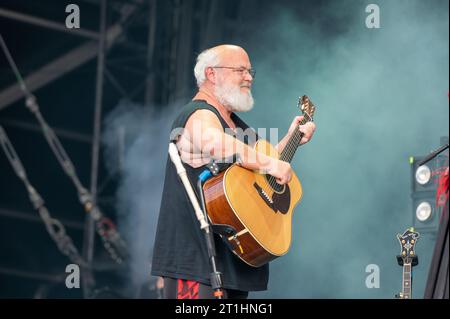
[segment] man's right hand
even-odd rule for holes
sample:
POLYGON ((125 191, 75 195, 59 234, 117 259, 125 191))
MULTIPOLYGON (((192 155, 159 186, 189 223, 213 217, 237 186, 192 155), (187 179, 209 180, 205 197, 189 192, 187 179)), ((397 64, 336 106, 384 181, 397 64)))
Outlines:
POLYGON ((273 158, 270 164, 270 166, 268 170, 268 174, 273 176, 276 178, 276 182, 281 185, 283 185, 291 181, 292 177, 292 170, 291 165, 287 162, 273 158))

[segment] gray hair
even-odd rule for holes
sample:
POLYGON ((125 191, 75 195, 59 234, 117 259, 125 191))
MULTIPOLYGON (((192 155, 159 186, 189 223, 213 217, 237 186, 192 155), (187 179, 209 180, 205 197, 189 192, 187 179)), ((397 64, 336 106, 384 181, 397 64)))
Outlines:
POLYGON ((218 65, 219 63, 219 57, 217 53, 213 50, 211 49, 207 49, 202 52, 198 55, 196 64, 194 68, 194 74, 197 82, 197 86, 199 87, 203 84, 206 79, 205 70, 208 67, 213 67, 218 65))

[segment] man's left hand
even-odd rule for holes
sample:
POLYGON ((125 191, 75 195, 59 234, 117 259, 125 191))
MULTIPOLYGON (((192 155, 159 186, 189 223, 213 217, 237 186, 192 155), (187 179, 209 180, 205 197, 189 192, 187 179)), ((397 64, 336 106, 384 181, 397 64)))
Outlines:
MULTIPOLYGON (((300 145, 304 144, 311 140, 312 137, 316 128, 315 124, 312 122, 307 122, 306 124, 299 126, 299 130, 304 134, 300 142, 300 145)), ((293 121, 290 127, 288 132, 289 136, 292 136, 301 121, 303 120, 304 116, 296 116, 293 121)))

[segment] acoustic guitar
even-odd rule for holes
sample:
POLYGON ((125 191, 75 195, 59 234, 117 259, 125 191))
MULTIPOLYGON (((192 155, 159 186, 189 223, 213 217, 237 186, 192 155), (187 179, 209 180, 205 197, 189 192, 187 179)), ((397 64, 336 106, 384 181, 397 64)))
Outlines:
MULTIPOLYGON (((246 169, 234 163, 228 168, 205 182, 203 186, 206 210, 212 224, 228 225, 226 233, 222 232, 221 236, 237 256, 250 266, 259 267, 274 259, 287 253, 291 244, 292 230, 292 217, 295 206, 300 202, 302 195, 302 186, 297 176, 293 174, 290 182, 284 185, 278 184, 273 176, 246 169)), ((303 134, 297 129, 288 142, 281 154, 266 140, 258 140, 254 147, 257 151, 290 163, 298 147, 303 134)), ((315 106, 307 96, 301 96, 297 105, 305 116, 299 126, 313 120, 315 106)))

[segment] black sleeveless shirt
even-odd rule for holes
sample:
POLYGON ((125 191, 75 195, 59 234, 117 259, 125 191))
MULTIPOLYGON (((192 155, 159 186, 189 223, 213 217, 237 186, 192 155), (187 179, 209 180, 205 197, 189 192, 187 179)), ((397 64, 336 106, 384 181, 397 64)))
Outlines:
MULTIPOLYGON (((165 178, 153 253, 151 275, 192 280, 210 285, 210 274, 212 270, 208 256, 204 234, 196 217, 194 210, 182 183, 178 176, 174 165, 168 156, 166 165, 165 178)), ((268 264, 258 268, 252 267, 239 259, 226 245, 218 235, 214 235, 217 255, 216 259, 218 271, 223 274, 223 286, 227 289, 235 289, 245 291, 258 291, 267 289, 269 270, 268 264)), ((227 124, 216 109, 202 100, 195 100, 184 106, 172 125, 172 129, 183 128, 191 115, 197 110, 204 109, 211 111, 218 117, 226 133, 231 134, 227 124)), ((194 168, 184 163, 189 180, 195 191, 199 174, 205 170, 205 166, 194 168)), ((245 130, 249 128, 236 114, 232 113, 231 117, 237 128, 245 130)), ((242 135, 237 134, 235 137, 248 144, 246 134, 242 135)))

